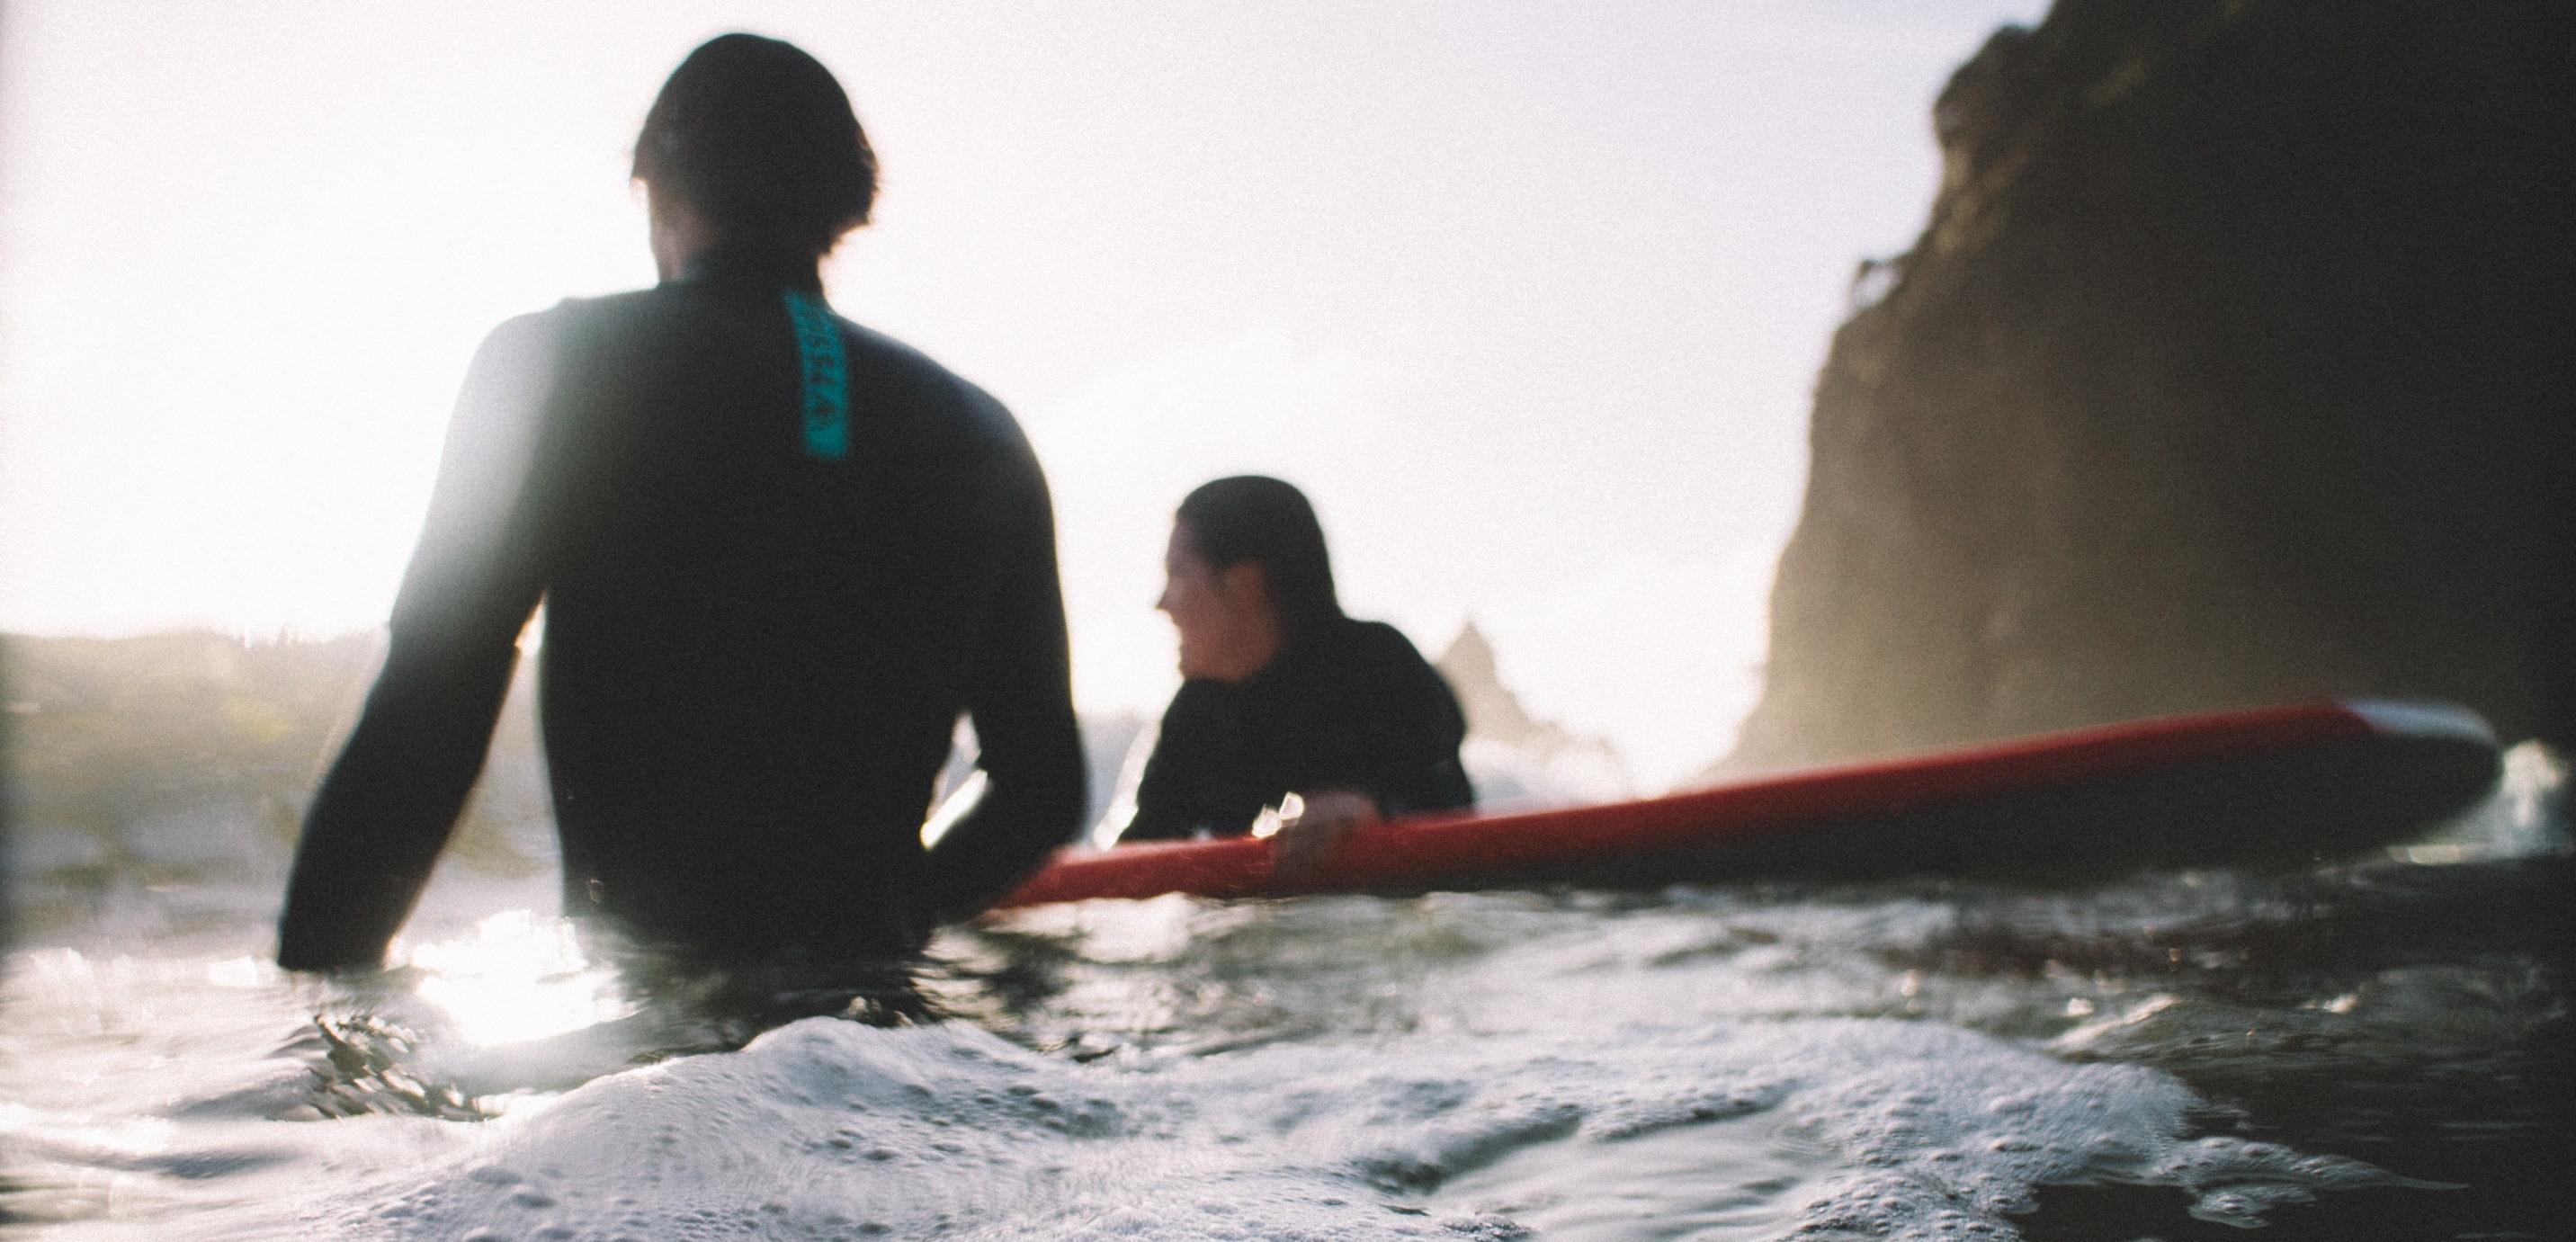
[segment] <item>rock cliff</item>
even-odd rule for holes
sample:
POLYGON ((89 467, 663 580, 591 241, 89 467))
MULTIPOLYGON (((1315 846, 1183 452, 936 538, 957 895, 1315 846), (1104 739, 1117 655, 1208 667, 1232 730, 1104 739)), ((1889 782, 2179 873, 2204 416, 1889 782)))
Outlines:
POLYGON ((2284 0, 2060 1, 2037 29, 2004 29, 1952 79, 1934 109, 1945 174, 1926 228, 1910 254, 1862 267, 1853 314, 1836 335, 1816 388, 1809 492, 1775 584, 1766 691, 1721 771, 1747 771, 2143 715, 2331 694, 2444 697, 2481 710, 2507 739, 2570 736, 2570 364, 2569 69, 2566 5, 2482 0, 2419 4, 2284 0))

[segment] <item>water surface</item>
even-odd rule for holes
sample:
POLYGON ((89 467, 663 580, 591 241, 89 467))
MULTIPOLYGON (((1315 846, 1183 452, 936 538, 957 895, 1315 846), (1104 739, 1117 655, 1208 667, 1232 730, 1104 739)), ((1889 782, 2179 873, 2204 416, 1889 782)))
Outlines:
POLYGON ((368 983, 297 980, 265 966, 274 878, 222 862, 21 870, 29 935, 9 961, 0 1049, 0 1230, 54 1237, 717 1238, 2154 1239, 2563 1237, 2569 1127, 2564 834, 2528 796, 2551 776, 2522 757, 2517 792, 2416 846, 2320 869, 2143 874, 2081 887, 2023 888, 1948 882, 1711 885, 1635 893, 1498 893, 1220 903, 1177 898, 1041 908, 943 935, 913 979, 833 993, 790 979, 645 978, 598 960, 554 917, 545 867, 450 861, 404 944, 406 969, 368 983))

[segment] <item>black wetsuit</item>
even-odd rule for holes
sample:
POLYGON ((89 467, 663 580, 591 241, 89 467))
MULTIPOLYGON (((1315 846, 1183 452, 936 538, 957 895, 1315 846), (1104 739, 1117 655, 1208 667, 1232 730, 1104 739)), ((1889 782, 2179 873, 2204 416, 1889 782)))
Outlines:
POLYGON ((810 258, 716 252, 656 289, 566 304, 501 326, 479 351, 459 404, 426 523, 393 610, 389 655, 357 727, 307 815, 281 922, 280 960, 293 968, 375 963, 414 902, 477 774, 531 609, 545 601, 538 693, 569 913, 604 915, 630 933, 722 954, 908 952, 938 919, 970 913, 1039 863, 1076 826, 1085 804, 1049 499, 1036 461, 1014 420, 994 399, 907 347, 828 314, 810 258), (971 713, 990 787, 980 807, 927 852, 917 837, 960 712, 971 713), (846 379, 841 441, 824 444, 814 421, 816 346, 846 379))
POLYGON ((1136 792, 1136 811, 1121 840, 1240 835, 1288 791, 1347 789, 1369 794, 1384 815, 1469 807, 1474 796, 1458 756, 1466 725, 1453 691, 1401 633, 1384 624, 1339 618, 1296 637, 1266 668, 1237 684, 1195 678, 1184 683, 1167 710, 1136 792))

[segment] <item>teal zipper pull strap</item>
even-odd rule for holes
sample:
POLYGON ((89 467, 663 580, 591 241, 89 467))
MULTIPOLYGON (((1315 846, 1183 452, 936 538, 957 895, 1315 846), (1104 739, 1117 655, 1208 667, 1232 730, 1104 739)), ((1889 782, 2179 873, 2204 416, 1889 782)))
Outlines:
POLYGON ((795 333, 800 364, 803 445, 809 457, 829 461, 845 460, 850 452, 848 373, 844 342, 831 310, 819 297, 798 289, 787 289, 782 294, 795 333))

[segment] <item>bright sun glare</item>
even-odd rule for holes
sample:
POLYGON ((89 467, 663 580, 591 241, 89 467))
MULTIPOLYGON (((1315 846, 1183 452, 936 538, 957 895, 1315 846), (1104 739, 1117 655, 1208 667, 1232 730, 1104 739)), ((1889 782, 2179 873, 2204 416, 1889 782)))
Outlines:
POLYGON ((466 1042, 483 1047, 519 1043, 582 1029, 634 1012, 617 986, 614 969, 587 961, 568 920, 538 917, 526 910, 510 910, 485 918, 470 937, 418 945, 409 955, 409 963, 427 974, 417 992, 449 1014, 466 1042))

